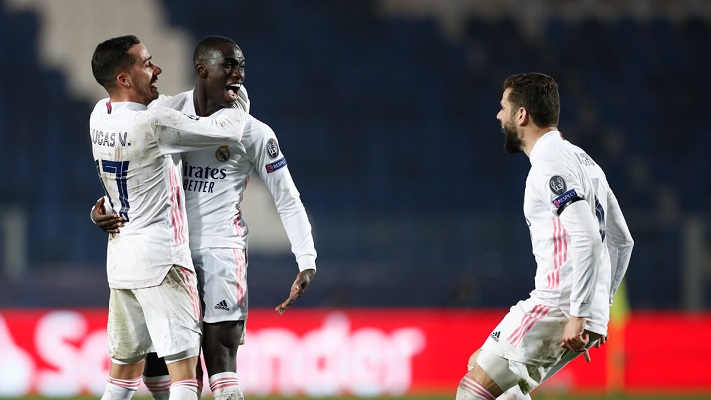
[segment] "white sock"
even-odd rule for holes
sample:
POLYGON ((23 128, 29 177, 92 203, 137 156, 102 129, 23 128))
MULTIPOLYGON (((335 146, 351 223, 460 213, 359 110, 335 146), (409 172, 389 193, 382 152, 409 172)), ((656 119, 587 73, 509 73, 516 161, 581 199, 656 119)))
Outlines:
POLYGON ((113 378, 109 376, 107 379, 107 383, 104 394, 102 396, 101 400, 129 400, 136 391, 141 381, 140 377, 138 378, 125 380, 113 378))
POLYGON ((477 381, 467 374, 463 377, 458 386, 456 396, 456 400, 493 400, 496 398, 477 381))
POLYGON ((197 379, 187 379, 172 383, 170 387, 170 400, 199 400, 198 383, 197 379))
POLYGON ((164 375, 160 376, 151 377, 143 376, 143 381, 146 387, 154 400, 168 400, 170 395, 170 375, 164 375))
POLYGON ((240 388, 239 385, 237 373, 231 372, 224 372, 210 376, 209 379, 210 386, 214 396, 215 400, 243 400, 244 397, 240 388))

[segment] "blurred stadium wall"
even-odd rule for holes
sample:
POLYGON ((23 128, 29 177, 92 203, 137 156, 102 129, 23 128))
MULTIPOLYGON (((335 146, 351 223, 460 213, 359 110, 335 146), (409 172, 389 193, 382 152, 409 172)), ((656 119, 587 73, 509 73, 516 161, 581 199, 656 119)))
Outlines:
MULTIPOLYGON (((163 93, 172 94, 191 88, 190 58, 194 44, 206 34, 231 36, 244 49, 253 114, 275 129, 314 226, 320 272, 302 305, 320 307, 506 307, 529 292, 535 267, 521 206, 527 159, 504 154, 496 116, 503 78, 514 72, 537 70, 555 76, 561 87, 563 107, 560 128, 570 140, 583 146, 604 167, 626 213, 636 244, 627 280, 631 309, 708 310, 711 304, 711 267, 708 200, 711 182, 710 134, 706 109, 711 31, 711 3, 703 1, 505 1, 323 0, 239 2, 174 0, 170 1, 0 0, 0 189, 0 307, 104 307, 107 297, 104 271, 105 237, 88 221, 89 208, 101 193, 86 134, 90 109, 103 94, 91 76, 89 62, 94 46, 111 35, 137 33, 164 71, 158 82, 163 93)), ((273 306, 285 293, 297 269, 268 194, 255 183, 249 189, 244 212, 251 228, 250 297, 254 307, 273 306)))

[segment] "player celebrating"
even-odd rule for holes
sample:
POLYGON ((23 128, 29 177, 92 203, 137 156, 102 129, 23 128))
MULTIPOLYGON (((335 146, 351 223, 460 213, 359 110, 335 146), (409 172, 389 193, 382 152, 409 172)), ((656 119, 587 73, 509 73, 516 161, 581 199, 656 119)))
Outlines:
MULTIPOLYGON (((99 101, 90 117, 92 149, 101 181, 112 208, 119 210, 124 225, 121 232, 110 235, 107 250, 107 276, 110 288, 109 314, 107 328, 112 362, 103 399, 129 399, 139 384, 147 352, 151 349, 166 359, 171 380, 170 399, 198 399, 195 369, 200 342, 200 306, 198 302, 194 269, 189 252, 183 189, 180 184, 178 165, 172 155, 185 151, 226 143, 236 144, 240 140, 245 121, 246 101, 238 102, 218 118, 191 118, 177 111, 164 107, 146 108, 159 95, 155 82, 162 71, 153 61, 148 51, 134 35, 112 38, 98 45, 92 57, 92 68, 95 79, 108 91, 109 98, 99 101)), ((235 101, 239 99, 238 91, 231 91, 230 95, 235 101)))
POLYGON ((494 330, 481 349, 473 354, 469 361, 469 370, 458 386, 456 399, 494 399, 506 392, 505 398, 529 398, 528 393, 578 355, 583 354, 589 362, 588 348, 605 339, 611 301, 625 274, 631 255, 633 241, 617 201, 600 166, 583 150, 565 140, 557 129, 560 107, 558 88, 553 78, 539 73, 526 73, 509 76, 505 81, 500 111, 497 116, 505 133, 505 149, 511 153, 523 152, 529 157, 531 164, 524 195, 524 214, 530 230, 533 251, 537 264, 534 289, 529 298, 516 304, 494 330))
MULTIPOLYGON (((266 125, 249 114, 240 144, 183 153, 183 185, 185 190, 190 236, 190 247, 197 273, 204 314, 202 346, 210 385, 216 399, 243 398, 238 385, 236 369, 236 352, 244 337, 244 325, 247 318, 247 246, 248 228, 242 216, 240 204, 252 170, 256 171, 270 190, 290 241, 300 270, 292 286, 289 298, 276 308, 280 315, 307 288, 316 271, 316 256, 309 222, 274 132, 266 125)), ((245 61, 241 50, 232 40, 217 36, 209 36, 200 41, 196 47, 193 59, 196 76, 195 89, 157 103, 187 113, 201 116, 214 115, 233 101, 227 88, 243 85, 245 61)), ((157 372, 154 365, 149 365, 144 380, 154 396, 159 399, 168 377, 157 372)), ((93 217, 99 226, 108 231, 118 231, 120 223, 116 214, 100 215, 101 207, 95 207, 93 217)))

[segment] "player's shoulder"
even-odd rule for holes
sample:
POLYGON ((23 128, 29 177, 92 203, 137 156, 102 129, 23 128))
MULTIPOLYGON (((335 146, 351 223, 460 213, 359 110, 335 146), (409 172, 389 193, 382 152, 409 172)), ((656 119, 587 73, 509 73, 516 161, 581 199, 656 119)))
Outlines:
POLYGON ((92 115, 96 113, 102 112, 110 107, 110 103, 111 103, 109 98, 105 98, 98 100, 92 111, 92 115))
POLYGON ((268 137, 274 137, 275 134, 271 127, 267 124, 250 114, 247 114, 245 129, 247 131, 255 138, 268 137))
POLYGON ((137 122, 146 123, 152 125, 160 125, 171 126, 178 122, 185 115, 180 112, 170 107, 163 105, 155 105, 150 108, 141 111, 136 114, 137 122))
POLYGON ((273 130, 269 126, 252 115, 248 113, 243 133, 242 142, 247 149, 257 152, 269 142, 276 142, 276 136, 273 130))

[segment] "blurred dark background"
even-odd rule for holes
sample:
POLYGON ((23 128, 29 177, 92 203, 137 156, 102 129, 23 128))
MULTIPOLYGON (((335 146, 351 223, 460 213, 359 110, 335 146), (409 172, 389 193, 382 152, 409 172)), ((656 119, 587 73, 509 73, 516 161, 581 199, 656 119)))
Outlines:
MULTIPOLYGON (((560 130, 603 166, 623 208, 636 243, 626 283, 632 309, 711 309, 711 265, 709 232, 711 168, 708 107, 711 33, 710 3, 701 1, 537 1, 533 2, 322 0, 278 1, 165 1, 149 2, 162 12, 161 24, 183 33, 186 42, 184 70, 188 71, 193 46, 201 38, 214 33, 235 39, 245 53, 252 114, 270 125, 277 134, 314 228, 319 274, 300 305, 322 307, 508 307, 532 290, 535 265, 522 209, 524 181, 530 165, 525 155, 506 155, 497 119, 503 80, 512 73, 540 70, 559 82, 562 104, 560 130)), ((95 2, 65 2, 61 16, 47 13, 48 1, 0 1, 0 235, 0 307, 105 307, 108 297, 104 266, 106 237, 89 222, 89 208, 101 193, 88 142, 88 117, 96 100, 70 90, 72 71, 46 63, 40 41, 42 29, 58 22, 51 18, 76 18, 82 33, 67 32, 53 52, 68 52, 82 40, 94 46, 112 35, 86 34, 88 24, 97 33, 97 17, 113 18, 95 2)), ((285 298, 297 270, 290 251, 261 250, 257 244, 250 251, 250 302, 253 307, 273 307, 285 298)), ((150 35, 139 35, 150 51, 164 44, 150 35)), ((79 57, 88 64, 93 46, 79 57)), ((124 17, 128 34, 132 17, 124 17)), ((138 15, 141 3, 130 2, 138 15)), ((165 69, 179 67, 155 61, 165 69)))

